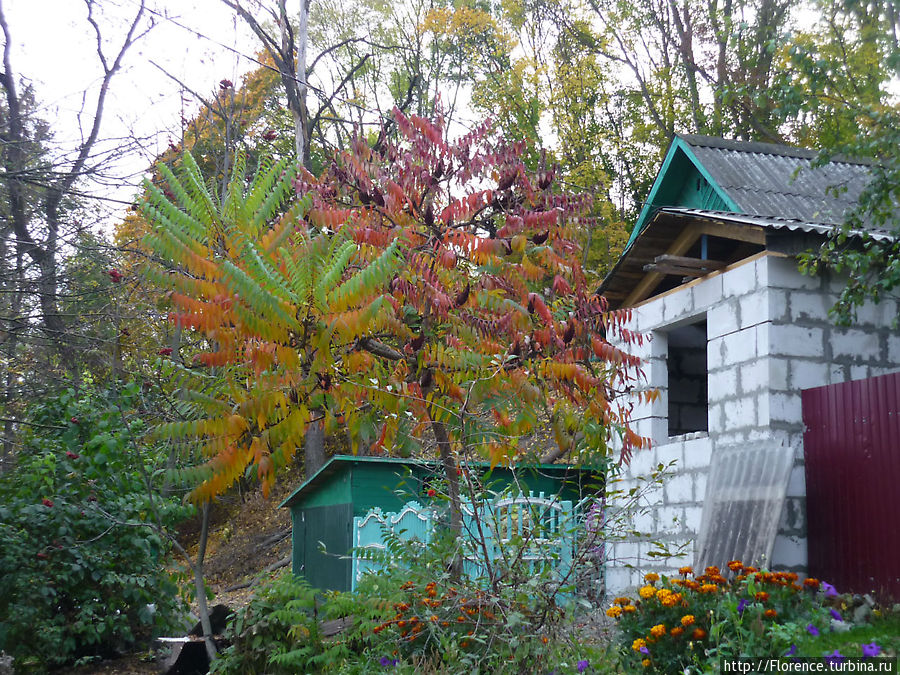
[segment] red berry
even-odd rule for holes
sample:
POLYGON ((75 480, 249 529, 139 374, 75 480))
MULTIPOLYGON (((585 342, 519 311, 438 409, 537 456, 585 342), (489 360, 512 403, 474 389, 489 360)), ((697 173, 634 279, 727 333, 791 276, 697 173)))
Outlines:
POLYGON ((122 274, 116 269, 111 269, 107 271, 107 275, 109 276, 113 283, 119 283, 122 278, 122 274))
POLYGON ((430 497, 435 497, 436 495, 436 490, 434 489, 428 489, 427 491, 427 495, 430 497))
POLYGON ((173 349, 169 347, 165 347, 158 350, 158 354, 160 355, 167 356, 171 355, 173 351, 173 349))
POLYGON ((46 498, 42 500, 43 505, 49 508, 53 507, 54 505, 53 501, 49 499, 46 498))
POLYGON ((70 451, 66 451, 66 456, 71 459, 77 459, 81 456, 78 454, 70 451))
POLYGON ((78 424, 79 423, 79 419, 76 417, 74 416, 70 418, 70 422, 74 424, 78 424))
POLYGON ((40 552, 36 554, 37 558, 42 559, 47 559, 48 557, 48 555, 47 554, 43 552, 40 552))

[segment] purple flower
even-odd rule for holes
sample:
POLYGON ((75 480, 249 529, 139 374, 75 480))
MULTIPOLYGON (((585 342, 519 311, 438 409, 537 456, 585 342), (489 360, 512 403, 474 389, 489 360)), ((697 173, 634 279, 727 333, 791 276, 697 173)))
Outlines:
POLYGON ((878 656, 881 652, 881 649, 874 640, 871 644, 865 644, 861 645, 863 658, 869 658, 878 656))
POLYGON ((832 608, 830 611, 831 616, 836 620, 843 623, 843 619, 841 615, 836 609, 832 608))
POLYGON ((384 667, 392 667, 397 665, 398 661, 397 659, 392 659, 387 656, 382 656, 380 660, 380 664, 384 667))
POLYGON ((834 586, 826 582, 822 582, 821 585, 822 590, 824 591, 825 597, 836 597, 839 595, 834 586))
POLYGON ((813 636, 817 636, 819 635, 819 631, 815 625, 810 623, 807 627, 807 629, 808 633, 813 636))
POLYGON ((784 655, 786 657, 790 657, 794 656, 797 652, 797 648, 795 644, 792 644, 790 648, 784 655))
POLYGON ((590 665, 588 660, 579 660, 576 665, 577 671, 581 673, 587 670, 590 665))
POLYGON ((830 665, 838 665, 842 663, 846 658, 840 653, 837 648, 833 653, 824 655, 825 661, 830 665))
POLYGON ((650 653, 648 648, 645 645, 641 647, 639 651, 644 654, 647 655, 651 654, 650 653))
POLYGON ((743 612, 750 603, 747 599, 743 598, 739 602, 737 609, 738 613, 741 617, 743 612))

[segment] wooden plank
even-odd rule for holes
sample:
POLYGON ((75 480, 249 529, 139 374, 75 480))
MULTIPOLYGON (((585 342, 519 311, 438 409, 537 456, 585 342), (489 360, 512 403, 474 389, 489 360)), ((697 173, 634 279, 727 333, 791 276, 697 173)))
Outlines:
POLYGON ((696 268, 665 264, 659 264, 654 263, 643 266, 644 272, 658 273, 667 276, 674 276, 691 277, 695 278, 704 276, 710 272, 716 270, 705 270, 696 268))
POLYGON ((655 257, 653 262, 661 264, 669 264, 682 267, 710 270, 717 270, 725 267, 726 263, 721 261, 663 254, 655 257))
POLYGON ((739 225, 717 221, 709 222, 696 223, 699 229, 701 234, 705 234, 718 237, 762 245, 766 245, 766 238, 765 231, 762 227, 753 225, 739 225))
MULTIPOLYGON (((650 272, 642 279, 624 301, 622 306, 629 307, 648 297, 662 281, 665 276, 657 272, 650 272)), ((701 228, 695 223, 689 223, 672 243, 666 253, 670 255, 680 256, 687 252, 690 248, 702 234, 701 228)))

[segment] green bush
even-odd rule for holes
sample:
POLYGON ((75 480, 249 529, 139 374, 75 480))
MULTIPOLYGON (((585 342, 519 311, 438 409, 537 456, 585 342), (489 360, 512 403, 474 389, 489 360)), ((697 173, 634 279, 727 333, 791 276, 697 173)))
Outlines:
POLYGON ((154 512, 165 527, 187 514, 184 507, 157 497, 151 502, 140 463, 148 458, 139 456, 133 441, 144 433, 140 420, 127 420, 122 411, 132 411, 139 397, 139 388, 133 385, 116 395, 89 391, 77 395, 72 389, 32 407, 15 468, 0 477, 0 632, 0 648, 14 656, 18 670, 38 669, 120 651, 168 624, 180 606, 176 585, 162 565, 168 546, 154 525, 154 512))
POLYGON ((426 547, 389 537, 384 571, 363 577, 355 592, 318 594, 301 579, 286 575, 261 588, 246 609, 238 612, 229 629, 232 644, 215 664, 212 672, 231 675, 257 673, 287 674, 322 671, 358 674, 384 671, 418 673, 550 673, 601 672, 614 666, 603 649, 580 643, 571 622, 577 603, 561 606, 555 603, 555 586, 542 574, 515 569, 507 577, 519 581, 488 586, 483 579, 452 580, 449 570, 454 547, 449 538, 438 538, 426 547), (347 622, 340 634, 330 638, 322 636, 322 623, 344 617, 347 622))

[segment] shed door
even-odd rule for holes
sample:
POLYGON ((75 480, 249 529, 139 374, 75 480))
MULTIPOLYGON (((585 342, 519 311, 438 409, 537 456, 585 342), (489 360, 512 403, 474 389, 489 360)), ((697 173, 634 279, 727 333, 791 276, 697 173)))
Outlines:
POLYGON ((304 563, 304 575, 311 586, 318 589, 327 590, 350 591, 351 560, 349 556, 351 547, 352 505, 348 503, 303 509, 305 528, 304 563))
POLYGON ((900 394, 900 373, 802 391, 803 420, 806 426, 804 441, 810 574, 831 583, 841 592, 875 593, 900 598, 900 539, 897 535, 897 518, 900 513, 900 394))

